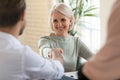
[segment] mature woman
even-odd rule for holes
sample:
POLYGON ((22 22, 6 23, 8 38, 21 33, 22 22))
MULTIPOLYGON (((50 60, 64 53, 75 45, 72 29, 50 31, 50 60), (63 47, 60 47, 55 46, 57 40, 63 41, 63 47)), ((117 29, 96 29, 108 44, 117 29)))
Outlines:
POLYGON ((73 28, 74 20, 73 13, 71 9, 69 7, 62 3, 59 4, 53 7, 50 15, 50 23, 51 27, 54 32, 54 35, 50 36, 47 36, 40 38, 39 43, 40 54, 44 57, 50 57, 48 58, 54 57, 53 53, 57 54, 61 54, 62 52, 64 63, 65 72, 74 71, 75 71, 77 66, 76 67, 78 57, 83 57, 84 59, 88 59, 92 54, 80 39, 77 37, 70 36, 68 33, 69 30, 73 28))

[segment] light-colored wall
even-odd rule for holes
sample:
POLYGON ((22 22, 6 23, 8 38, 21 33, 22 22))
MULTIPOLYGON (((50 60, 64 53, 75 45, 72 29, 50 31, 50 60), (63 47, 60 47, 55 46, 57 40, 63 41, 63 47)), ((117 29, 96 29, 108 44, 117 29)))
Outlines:
POLYGON ((106 29, 108 20, 112 6, 115 0, 100 0, 101 5, 100 6, 100 12, 101 26, 101 45, 102 43, 101 47, 105 42, 106 38, 107 33, 106 35, 107 31, 106 29))
MULTIPOLYGON (((54 0, 49 0, 51 1, 47 0, 26 0, 27 5, 26 14, 27 12, 26 17, 27 23, 26 28, 23 35, 22 36, 21 35, 19 39, 23 44, 28 45, 34 49, 32 50, 38 51, 36 52, 40 52, 38 50, 38 44, 37 46, 39 38, 46 35, 49 35, 50 31, 51 32, 49 27, 48 20, 49 15, 49 11, 54 0)), ((100 10, 101 26, 101 44, 103 45, 105 41, 106 37, 106 30, 107 22, 109 15, 112 5, 113 4, 115 0, 100 0, 101 5, 100 6, 100 10)))
POLYGON ((26 17, 26 23, 27 21, 26 27, 22 36, 19 37, 20 41, 24 44, 26 45, 26 44, 33 48, 33 50, 38 51, 36 52, 40 51, 38 49, 38 41, 41 36, 48 35, 50 32, 50 30, 48 26, 48 22, 49 10, 51 6, 52 2, 52 0, 26 0, 27 5, 26 14, 27 12, 26 17))

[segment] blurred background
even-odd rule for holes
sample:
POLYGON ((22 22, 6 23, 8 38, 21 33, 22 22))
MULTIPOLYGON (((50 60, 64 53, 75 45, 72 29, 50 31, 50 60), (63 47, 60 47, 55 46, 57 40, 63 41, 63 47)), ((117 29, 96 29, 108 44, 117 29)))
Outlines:
MULTIPOLYGON (((97 14, 97 16, 95 17, 81 17, 80 21, 78 21, 79 27, 76 27, 77 32, 78 32, 77 36, 88 46, 93 53, 95 53, 104 45, 107 33, 106 35, 106 32, 107 22, 110 12, 110 11, 115 0, 87 0, 90 1, 89 4, 90 5, 94 5, 97 9, 91 12, 97 14), (87 22, 83 25, 81 25, 81 22, 87 22)), ((39 38, 43 36, 49 35, 51 32, 51 30, 48 21, 49 23, 49 13, 52 6, 60 2, 58 1, 60 0, 26 0, 27 6, 26 13, 26 22, 27 20, 26 28, 22 36, 19 37, 19 39, 23 44, 28 45, 33 48, 34 51, 39 52, 38 45, 39 38)), ((69 1, 71 0, 64 0, 67 5, 69 5, 69 1)))

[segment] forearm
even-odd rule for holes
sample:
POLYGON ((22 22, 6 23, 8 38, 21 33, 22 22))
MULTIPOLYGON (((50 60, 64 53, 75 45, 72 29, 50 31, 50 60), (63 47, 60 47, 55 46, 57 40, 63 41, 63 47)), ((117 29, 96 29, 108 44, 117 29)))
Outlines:
POLYGON ((80 66, 79 72, 79 76, 81 80, 86 80, 81 78, 87 77, 89 80, 116 80, 120 79, 120 68, 119 61, 120 61, 119 57, 115 59, 116 58, 112 58, 115 60, 109 59, 109 61, 106 57, 106 59, 104 58, 103 60, 103 57, 99 58, 97 57, 96 59, 95 57, 93 58, 87 62, 81 67, 80 66))
POLYGON ((80 57, 82 57, 87 60, 93 56, 93 54, 89 49, 83 48, 85 49, 81 49, 80 53, 80 57))
POLYGON ((42 57, 48 57, 49 50, 51 49, 49 42, 50 42, 48 38, 47 37, 43 37, 41 38, 40 39, 38 43, 39 51, 39 52, 42 57))
POLYGON ((40 51, 40 55, 43 57, 48 58, 49 53, 51 49, 49 48, 40 48, 39 51, 40 51))
POLYGON ((60 79, 64 74, 64 69, 62 64, 58 61, 53 60, 49 60, 39 56, 39 55, 35 53, 36 54, 30 54, 28 53, 26 57, 24 58, 25 62, 24 60, 25 65, 24 68, 25 72, 27 75, 28 76, 33 79, 41 79, 39 80, 44 79, 46 80, 51 79, 49 80, 60 79))
POLYGON ((60 61, 60 62, 63 66, 63 58, 56 58, 52 59, 55 60, 60 61))
POLYGON ((93 56, 93 54, 85 44, 81 43, 79 50, 79 56, 82 57, 87 60, 89 58, 93 56))

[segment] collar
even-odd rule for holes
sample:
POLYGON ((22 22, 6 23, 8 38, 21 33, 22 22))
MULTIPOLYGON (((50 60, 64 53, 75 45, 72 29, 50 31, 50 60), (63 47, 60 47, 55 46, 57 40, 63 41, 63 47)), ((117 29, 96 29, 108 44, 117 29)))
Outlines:
POLYGON ((2 32, 0 32, 0 39, 2 39, 6 40, 11 43, 13 44, 20 45, 21 45, 21 44, 17 38, 12 35, 8 33, 2 32))

